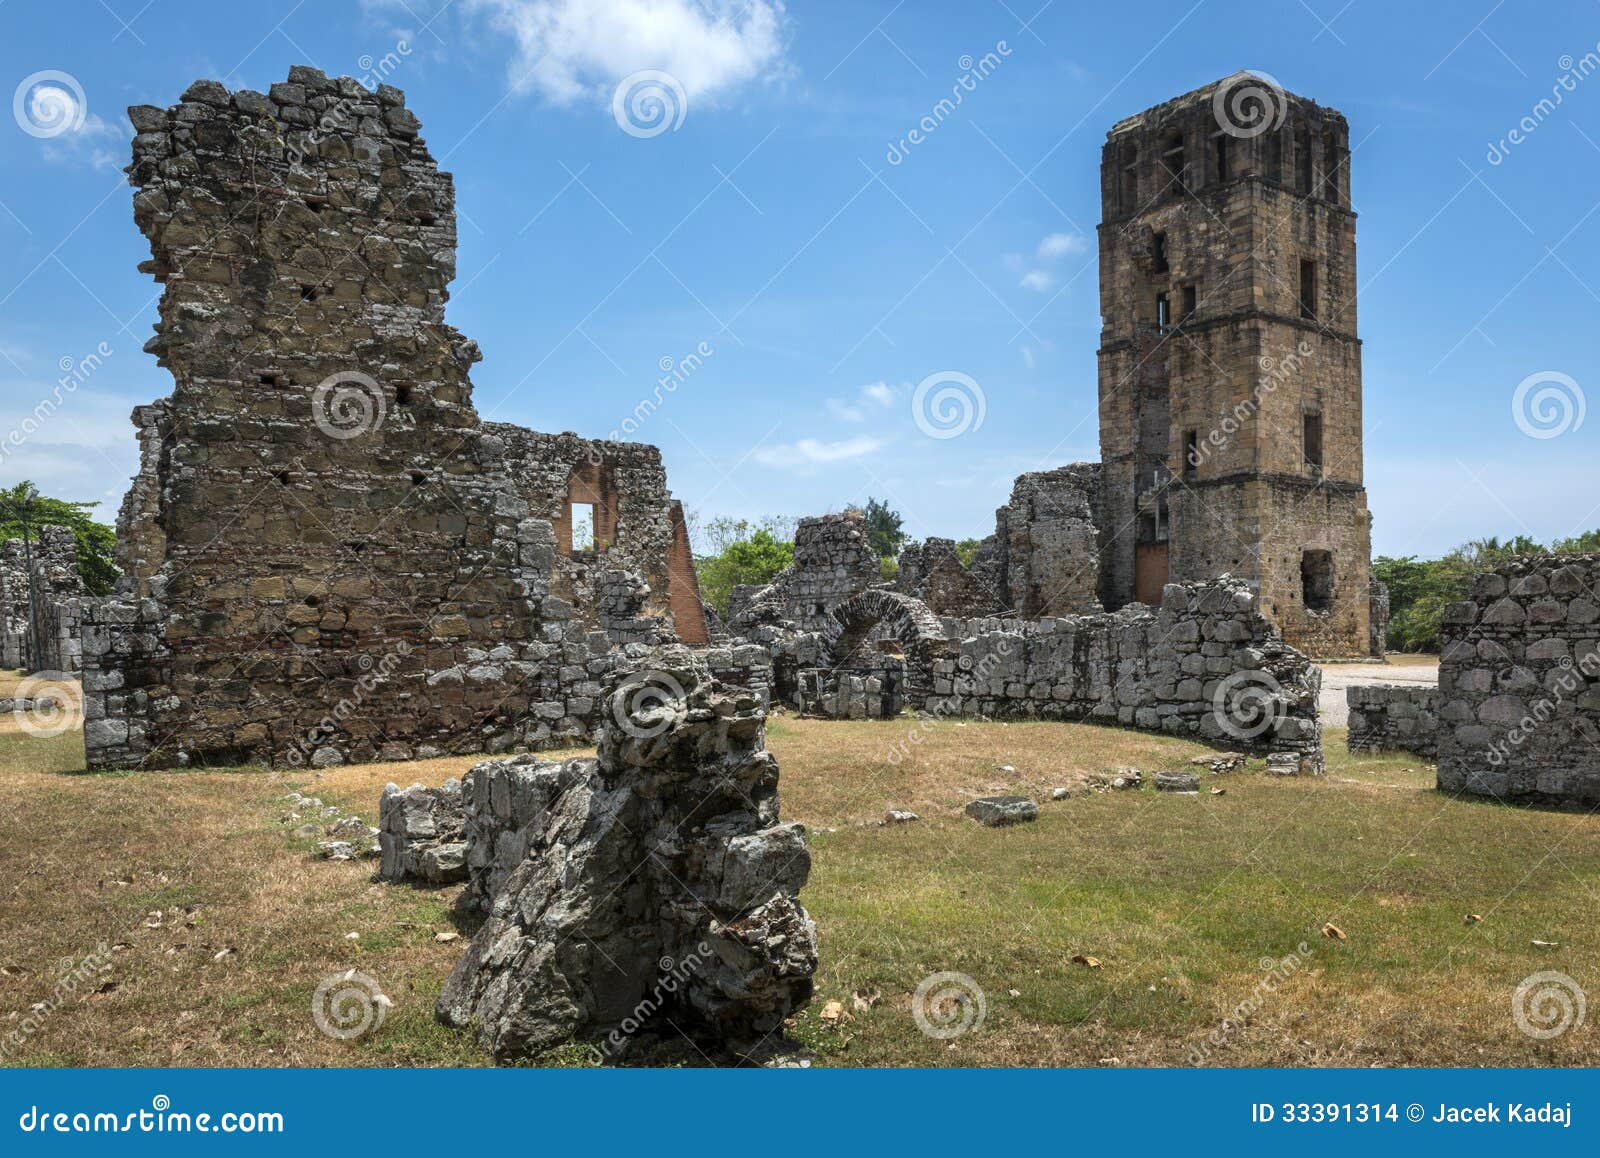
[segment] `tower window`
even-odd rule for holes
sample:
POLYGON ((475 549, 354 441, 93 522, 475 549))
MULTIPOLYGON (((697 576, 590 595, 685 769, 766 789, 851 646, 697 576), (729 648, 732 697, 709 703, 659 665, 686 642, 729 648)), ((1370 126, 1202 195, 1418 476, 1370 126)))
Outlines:
POLYGON ((1308 611, 1326 612, 1331 608, 1333 601, 1334 571, 1332 553, 1326 550, 1306 550, 1302 553, 1301 570, 1303 604, 1308 611))
POLYGON ((1320 474, 1323 466, 1323 426, 1321 413, 1306 413, 1303 418, 1303 440, 1305 465, 1320 474))
POLYGON ((1163 334, 1167 333, 1171 327, 1170 304, 1168 293, 1158 293, 1156 300, 1156 318, 1158 330, 1163 334))
POLYGON ((1216 180, 1220 183, 1229 180, 1229 151, 1228 146, 1229 138, 1226 133, 1220 133, 1214 138, 1215 148, 1215 158, 1216 180))
POLYGON ((1198 431, 1191 429, 1186 432, 1183 471, 1183 478, 1190 479, 1195 477, 1199 463, 1198 436, 1198 431))
POLYGON ((1308 196, 1311 192, 1313 183, 1313 166, 1311 148, 1311 137, 1308 131, 1302 129, 1295 134, 1296 184, 1297 191, 1308 196))
POLYGON ((1182 318, 1191 319, 1197 308, 1197 287, 1191 283, 1181 287, 1182 297, 1182 318))
POLYGON ((1129 162, 1123 169, 1121 175, 1122 186, 1121 191, 1122 208, 1126 211, 1132 211, 1137 208, 1137 172, 1136 165, 1137 153, 1133 152, 1129 158, 1129 162))
POLYGON ((1309 260, 1300 260, 1300 290, 1299 294, 1300 314, 1302 319, 1315 320, 1317 316, 1316 262, 1309 260))
POLYGON ((1188 187, 1186 181, 1186 162, 1183 137, 1181 132, 1174 132, 1167 140, 1163 150, 1162 163, 1169 177, 1169 182, 1186 191, 1188 187))
POLYGON ((1158 233, 1154 235, 1153 250, 1154 272, 1161 273, 1170 272, 1167 251, 1167 237, 1165 233, 1158 233))

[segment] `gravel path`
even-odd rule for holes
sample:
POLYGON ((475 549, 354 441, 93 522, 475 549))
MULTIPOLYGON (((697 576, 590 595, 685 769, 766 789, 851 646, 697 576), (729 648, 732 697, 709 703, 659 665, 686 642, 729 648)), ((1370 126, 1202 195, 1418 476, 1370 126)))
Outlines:
POLYGON ((1346 727, 1348 722, 1347 688, 1360 685, 1393 683, 1435 685, 1438 681, 1438 665, 1436 660, 1432 662, 1395 664, 1330 664, 1322 666, 1322 682, 1319 709, 1323 727, 1346 727))

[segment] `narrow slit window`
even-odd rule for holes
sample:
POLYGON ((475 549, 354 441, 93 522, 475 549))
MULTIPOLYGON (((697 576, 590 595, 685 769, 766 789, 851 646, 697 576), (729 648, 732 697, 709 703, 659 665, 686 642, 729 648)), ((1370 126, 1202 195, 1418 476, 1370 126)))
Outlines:
POLYGON ((1192 318, 1197 308, 1197 288, 1193 283, 1182 286, 1182 318, 1187 319, 1192 318))
POLYGON ((1317 317, 1317 293, 1316 262, 1303 259, 1300 263, 1300 315, 1302 319, 1313 320, 1317 317))
POLYGON ((1162 162, 1169 178, 1170 184, 1174 185, 1180 190, 1187 190, 1186 171, 1187 165, 1182 132, 1169 136, 1163 152, 1162 162))
POLYGON ((1199 464, 1198 431, 1192 429, 1186 432, 1183 469, 1183 475, 1185 479, 1191 479, 1195 477, 1199 464))
POLYGON ((1318 413, 1306 413, 1303 419, 1303 440, 1305 465, 1312 470, 1320 473, 1324 464, 1323 449, 1323 428, 1322 415, 1318 413))
POLYGON ((1122 187, 1121 192, 1122 208, 1126 211, 1134 211, 1137 207, 1137 168, 1131 163, 1122 170, 1122 187))
POLYGON ((1295 143, 1296 177, 1296 187, 1298 192, 1308 195, 1312 192, 1313 180, 1313 162, 1311 148, 1311 138, 1309 132, 1301 131, 1296 134, 1295 143))
POLYGON ((1169 266, 1167 250, 1167 237, 1165 233, 1158 233, 1154 235, 1153 248, 1153 256, 1155 272, 1160 273, 1165 273, 1169 271, 1169 266))
POLYGON ((1159 293, 1156 299, 1156 318, 1158 329, 1163 335, 1169 330, 1171 323, 1169 296, 1165 293, 1159 293))
POLYGON ((1229 151, 1228 147, 1229 137, 1225 134, 1219 134, 1214 138, 1215 146, 1215 157, 1216 179, 1219 183, 1229 181, 1229 151))
POLYGON ((589 551, 595 548, 594 521, 595 505, 587 503, 571 503, 571 541, 573 551, 589 551))

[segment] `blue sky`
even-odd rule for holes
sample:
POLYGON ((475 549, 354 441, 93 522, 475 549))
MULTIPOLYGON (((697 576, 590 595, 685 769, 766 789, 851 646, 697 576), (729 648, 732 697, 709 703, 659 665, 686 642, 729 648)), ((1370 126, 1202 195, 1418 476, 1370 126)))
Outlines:
POLYGON ((606 436, 656 390, 662 366, 710 350, 633 436, 662 446, 674 492, 702 516, 822 513, 876 494, 900 508, 916 537, 986 535, 1015 474, 1096 457, 1098 159, 1105 132, 1118 119, 1243 67, 1345 112, 1351 126, 1366 400, 1366 465, 1376 553, 1433 555, 1479 534, 1560 536, 1600 525, 1599 414, 1576 420, 1600 381, 1600 81, 1600 5, 1590 0, 1538 3, 1147 2, 1132 8, 1035 0, 738 0, 431 0, 226 4, 163 0, 0 0, 0 77, 10 89, 46 70, 0 127, 0 436, 19 431, 67 365, 103 346, 111 353, 49 420, 3 446, 0 485, 30 476, 50 494, 105 501, 108 520, 136 463, 130 408, 171 391, 170 377, 144 352, 160 288, 135 268, 149 253, 130 216, 127 104, 170 104, 198 76, 264 91, 296 62, 355 76, 381 74, 405 91, 436 157, 457 178, 460 249, 449 319, 486 353, 473 375, 481 414, 542 429, 606 436), (930 438, 915 421, 914 388, 938 373, 964 374, 983 396, 983 424, 955 438, 930 438), (613 114, 618 79, 642 70, 666 71, 682 91, 681 122, 661 133, 613 114), (919 144, 905 138, 987 53, 997 62, 919 144), (1569 409, 1517 422, 1518 385, 1540 374, 1523 403, 1550 389, 1569 409), (49 104, 40 87, 68 94, 70 130, 50 137, 49 104))

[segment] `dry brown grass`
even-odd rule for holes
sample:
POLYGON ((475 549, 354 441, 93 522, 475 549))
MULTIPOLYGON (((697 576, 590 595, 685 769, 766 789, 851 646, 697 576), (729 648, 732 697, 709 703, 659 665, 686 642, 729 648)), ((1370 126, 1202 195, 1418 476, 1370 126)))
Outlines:
MULTIPOLYGON (((822 933, 818 999, 793 1028, 829 1064, 1183 1064, 1201 1046, 1217 1064, 1596 1064, 1600 1049, 1592 1027, 1542 1044, 1517 1033, 1509 1011, 1513 987, 1534 970, 1558 969, 1593 987, 1600 937, 1588 919, 1600 881, 1600 832, 1589 817, 1450 800, 1431 790, 1432 769, 1411 757, 1349 757, 1333 733, 1326 780, 1271 780, 1254 769, 1214 780, 1226 794, 1091 793, 1048 803, 1048 789, 1135 764, 1150 773, 1204 751, 1190 744, 1084 725, 939 723, 891 761, 911 722, 848 724, 777 718, 769 739, 782 764, 785 814, 812 824, 815 871, 805 897, 822 933), (985 1027, 948 1045, 921 1035, 909 1014, 919 980, 940 969, 968 973, 987 995, 985 1027), (1039 822, 1012 830, 982 830, 959 813, 971 795, 1005 790, 1046 799, 1039 822), (1236 1011, 1259 990, 1261 958, 1281 959, 1304 942, 1312 952, 1248 1017, 1236 1011), (815 1011, 858 990, 879 990, 883 1000, 837 1027, 823 1027, 815 1011), (888 806, 918 810, 922 823, 889 829, 874 824, 888 806), (1318 935, 1329 919, 1349 933, 1344 942, 1318 935), (1071 962, 1075 953, 1100 959, 1099 970, 1071 962), (1224 1017, 1242 1022, 1210 1043, 1224 1017)), ((436 942, 435 933, 457 931, 451 908, 457 891, 377 886, 370 863, 324 863, 288 835, 283 794, 294 787, 372 818, 383 783, 436 782, 465 771, 474 757, 300 772, 224 771, 83 775, 80 736, 32 739, 0 720, 0 966, 0 1030, 15 1032, 50 994, 57 961, 80 960, 102 942, 118 946, 99 992, 70 998, 7 1056, 23 1064, 175 1065, 481 1064, 470 1040, 434 1025, 431 1006, 464 941, 436 942), (321 1035, 309 1013, 318 980, 349 968, 374 975, 394 1004, 382 1029, 347 1044, 321 1035)))

